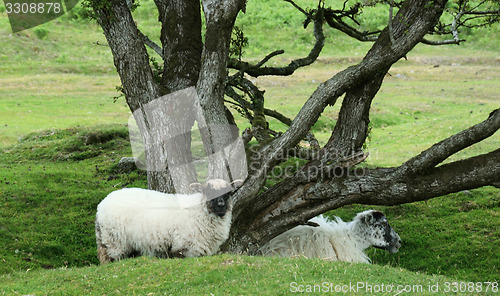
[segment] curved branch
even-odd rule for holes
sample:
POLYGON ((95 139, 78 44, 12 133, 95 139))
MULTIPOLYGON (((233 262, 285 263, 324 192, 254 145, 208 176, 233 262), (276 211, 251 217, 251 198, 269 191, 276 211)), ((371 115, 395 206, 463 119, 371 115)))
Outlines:
POLYGON ((500 109, 495 109, 486 120, 435 144, 431 147, 406 162, 400 167, 396 173, 402 175, 417 174, 421 174, 434 167, 452 155, 463 149, 468 147, 489 137, 495 133, 500 127, 500 109))
POLYGON ((393 169, 386 169, 364 170, 364 174, 347 174, 343 177, 321 182, 304 184, 295 187, 270 207, 270 210, 259 216, 250 226, 250 233, 254 234, 258 245, 262 245, 278 234, 304 222, 317 215, 346 205, 355 203, 371 205, 385 205, 390 206, 426 200, 451 193, 485 186, 498 184, 500 176, 500 148, 490 153, 451 163, 435 168, 426 175, 415 175, 410 178, 392 179, 393 169))
POLYGON ((246 62, 242 62, 235 59, 232 59, 227 67, 239 70, 253 77, 256 77, 268 75, 272 75, 287 76, 292 74, 299 68, 312 64, 318 57, 323 48, 325 39, 323 32, 322 21, 322 15, 316 15, 314 21, 314 34, 316 42, 307 57, 291 61, 286 67, 260 67, 272 57, 282 53, 285 51, 279 50, 270 54, 259 63, 256 65, 252 65, 246 62))
POLYGON ((254 71, 260 68, 261 67, 268 61, 273 57, 284 53, 284 50, 276 50, 265 57, 258 63, 254 65, 248 62, 245 62, 235 58, 230 58, 228 62, 228 68, 229 68, 240 70, 232 77, 237 76, 241 76, 241 74, 246 72, 247 71, 254 71))
POLYGON ((371 36, 373 35, 381 33, 381 31, 365 31, 363 32, 358 30, 344 22, 341 17, 337 16, 338 11, 335 11, 331 9, 325 9, 324 13, 326 22, 329 26, 346 34, 351 37, 363 42, 372 42, 377 40, 379 36, 371 36))
MULTIPOLYGON (((397 168, 382 168, 370 170, 366 169, 346 171, 341 171, 337 177, 318 182, 312 177, 310 182, 304 183, 304 175, 298 173, 279 186, 275 186, 264 193, 258 203, 270 203, 257 207, 265 210, 254 220, 250 227, 259 227, 259 235, 257 239, 260 243, 264 243, 275 235, 276 225, 280 225, 282 231, 303 223, 315 215, 349 204, 356 203, 372 205, 396 205, 425 200, 455 192, 491 185, 498 186, 500 178, 500 149, 481 155, 435 167, 439 163, 450 155, 455 153, 471 144, 482 140, 494 134, 500 127, 500 108, 491 113, 488 119, 440 142, 397 168), (426 173, 422 175, 420 170, 407 169, 409 165, 419 168, 427 167, 426 173), (402 171, 407 174, 397 173, 402 171)), ((365 159, 361 155, 345 161, 344 167, 349 167, 365 159)))
MULTIPOLYGON (((249 176, 234 196, 234 203, 233 218, 235 222, 232 229, 232 236, 241 239, 247 239, 250 244, 253 239, 248 236, 244 238, 237 234, 239 230, 243 231, 250 221, 240 217, 242 213, 250 211, 261 198, 257 195, 265 182, 268 170, 274 166, 289 148, 293 147, 305 136, 328 104, 333 105, 342 94, 353 87, 373 78, 382 69, 386 69, 396 62, 414 47, 434 25, 442 13, 447 0, 437 0, 430 7, 427 0, 409 0, 404 2, 394 19, 393 33, 396 41, 391 48, 387 28, 383 31, 361 63, 350 67, 338 73, 320 85, 305 103, 286 132, 259 151, 259 157, 255 166, 251 168, 249 176)), ((300 213, 309 213, 311 217, 319 213, 317 208, 312 207, 309 211, 309 201, 306 208, 300 208, 300 213)), ((299 201, 294 205, 293 199, 287 198, 293 208, 298 210, 300 205, 304 205, 299 201)), ((281 223, 285 228, 293 226, 297 221, 295 217, 291 222, 281 223)), ((280 230, 287 230, 281 228, 277 230, 271 230, 270 234, 278 234, 280 230)), ((239 246, 245 248, 245 242, 240 242, 239 246)), ((248 233, 245 229, 244 233, 248 233)))
POLYGON ((360 84, 356 85, 346 92, 340 110, 336 124, 329 140, 325 148, 328 152, 324 157, 332 157, 329 155, 348 155, 361 150, 365 142, 368 135, 369 129, 368 125, 370 121, 369 116, 370 108, 372 101, 382 85, 383 80, 389 69, 390 68, 386 68, 373 75, 372 79, 360 84))
POLYGON ((463 39, 453 39, 438 41, 429 40, 425 38, 423 38, 421 42, 422 43, 428 45, 438 46, 441 45, 446 45, 455 44, 459 45, 461 42, 465 42, 467 40, 463 39))

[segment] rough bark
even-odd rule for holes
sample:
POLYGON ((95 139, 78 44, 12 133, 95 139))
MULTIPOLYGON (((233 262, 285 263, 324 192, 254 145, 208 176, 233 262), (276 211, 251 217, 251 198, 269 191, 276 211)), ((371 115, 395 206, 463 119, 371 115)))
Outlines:
POLYGON ((176 100, 186 100, 184 95, 164 96, 196 86, 198 79, 202 49, 201 32, 201 15, 199 2, 171 1, 158 1, 156 3, 159 13, 159 20, 163 23, 161 37, 163 51, 164 73, 160 82, 156 81, 149 63, 149 57, 143 44, 148 38, 138 31, 127 4, 121 1, 112 1, 110 5, 102 5, 97 14, 99 23, 103 30, 112 51, 116 67, 120 76, 127 103, 133 113, 141 134, 144 146, 149 188, 164 192, 186 192, 189 184, 196 181, 196 175, 192 163, 190 131, 194 124, 195 116, 171 116, 175 114, 196 114, 190 102, 176 102, 176 100), (184 176, 176 181, 172 180, 171 174, 184 176), (174 167, 168 169, 168 162, 174 167))
POLYGON ((283 154, 284 150, 294 147, 307 133, 314 124, 327 105, 333 105, 339 97, 354 86, 365 82, 384 69, 388 68, 413 48, 439 19, 446 1, 436 1, 432 7, 424 0, 407 0, 394 19, 394 36, 397 44, 390 44, 387 28, 385 29, 361 63, 350 67, 338 73, 328 80, 322 83, 305 103, 286 132, 280 137, 259 152, 260 159, 255 167, 259 169, 250 170, 251 174, 240 191, 245 192, 236 196, 235 217, 252 204, 255 197, 265 181, 267 170, 275 164, 283 154))
MULTIPOLYGON (((489 185, 500 186, 500 148, 490 153, 463 160, 439 165, 451 155, 494 134, 500 127, 500 111, 496 110, 485 121, 440 142, 396 168, 357 169, 353 167, 369 156, 361 151, 368 132, 370 106, 389 68, 420 42, 427 42, 423 37, 434 28, 448 0, 405 0, 390 24, 391 28, 378 32, 376 38, 370 34, 359 35, 334 15, 345 11, 322 10, 302 11, 314 25, 316 42, 308 56, 294 61, 285 67, 262 67, 268 60, 283 51, 274 52, 255 65, 233 60, 229 66, 239 70, 239 78, 244 73, 254 76, 271 75, 289 75, 300 67, 314 63, 324 44, 322 26, 325 20, 332 27, 345 30, 360 39, 376 41, 360 63, 338 73, 320 85, 309 98, 293 120, 265 108, 264 104, 258 105, 257 117, 274 116, 290 126, 286 132, 271 139, 263 134, 258 151, 252 151, 248 178, 234 196, 233 225, 230 238, 224 247, 226 251, 255 253, 260 245, 282 232, 301 223, 318 214, 352 203, 394 205, 429 199, 452 192, 489 185), (299 142, 306 137, 326 106, 335 104, 338 98, 345 94, 338 121, 327 144, 310 155, 311 161, 271 188, 264 188, 268 171, 294 153, 299 142)), ((246 176, 246 158, 233 151, 242 150, 242 142, 235 141, 235 132, 231 126, 234 122, 224 106, 224 94, 226 90, 228 58, 231 33, 236 16, 245 8, 243 0, 202 0, 206 24, 205 40, 202 44, 199 1, 155 0, 162 24, 161 45, 165 68, 160 84, 156 82, 144 44, 152 42, 138 31, 126 3, 115 0, 109 5, 102 2, 96 12, 113 54, 114 61, 122 82, 127 101, 137 120, 146 145, 149 188, 171 192, 175 182, 180 184, 179 190, 184 191, 189 183, 196 179, 192 165, 190 128, 197 119, 209 161, 208 178, 238 179, 246 176), (182 176, 181 180, 173 180, 166 170, 166 163, 174 175, 182 176), (194 114, 177 120, 172 114, 194 114)), ((351 8, 350 15, 354 17, 356 8, 351 8)), ((256 93, 261 91, 248 86, 256 93)))
POLYGON ((148 137, 157 135, 158 131, 150 130, 156 128, 155 125, 142 109, 148 104, 162 95, 159 85, 155 81, 149 62, 149 58, 141 36, 133 19, 130 10, 125 1, 111 1, 110 5, 104 5, 97 11, 98 21, 102 28, 112 52, 115 66, 120 77, 127 103, 134 114, 145 146, 151 149, 145 149, 146 166, 148 173, 148 186, 159 191, 170 192, 174 186, 166 169, 159 169, 158 165, 165 158, 163 149, 159 150, 155 147, 160 147, 163 137, 158 138, 148 137))
POLYGON ((227 74, 227 65, 231 34, 236 17, 240 10, 244 10, 245 1, 239 0, 224 1, 220 0, 212 1, 202 1, 206 24, 205 41, 202 56, 200 74, 198 79, 197 88, 201 108, 197 118, 204 145, 206 154, 209 158, 208 169, 208 179, 219 178, 229 180, 238 179, 240 174, 239 169, 247 166, 243 159, 233 158, 233 148, 232 144, 235 140, 233 128, 226 115, 224 104, 224 93, 227 74), (230 165, 237 169, 231 170, 230 165), (232 170, 237 177, 232 176, 232 170))
POLYGON ((354 87, 346 92, 339 114, 337 122, 330 138, 325 148, 328 150, 328 155, 348 156, 361 150, 366 140, 368 134, 369 114, 372 101, 377 93, 388 70, 384 69, 372 77, 374 78, 354 87))
POLYGON ((201 10, 199 1, 155 0, 159 13, 159 21, 163 24, 160 38, 163 50, 164 68, 160 83, 165 94, 172 94, 169 98, 171 100, 170 109, 162 109, 166 113, 161 116, 165 122, 161 128, 165 134, 172 135, 163 142, 168 164, 165 169, 171 176, 176 191, 186 193, 189 189, 189 184, 197 182, 197 178, 191 151, 191 131, 194 125, 196 117, 196 110, 195 101, 197 94, 193 90, 197 83, 200 70, 202 48, 201 23, 201 10))
MULTIPOLYGON (((260 196, 257 202, 259 208, 257 216, 250 208, 245 209, 254 215, 251 217, 245 216, 250 223, 242 223, 233 230, 245 229, 245 232, 234 232, 227 246, 228 250, 235 252, 256 252, 258 247, 280 233, 294 226, 305 223, 308 219, 326 211, 355 203, 371 205, 384 205, 391 206, 425 200, 455 192, 491 185, 496 186, 500 177, 500 149, 478 156, 437 166, 442 161, 448 156, 483 139, 488 137, 500 129, 500 110, 496 109, 488 119, 436 144, 397 168, 357 169, 339 169, 333 178, 318 180, 313 170, 310 178, 311 182, 300 182, 291 186, 283 185, 274 187, 260 196), (409 172, 406 168, 410 163, 413 171, 409 172)), ((305 179, 301 172, 286 180, 288 185, 298 179, 305 179)), ((342 168, 342 163, 337 163, 336 168, 342 168)))
POLYGON ((259 199, 258 191, 264 184, 267 170, 280 160, 284 151, 296 145, 306 134, 328 104, 334 104, 337 98, 357 86, 368 83, 385 71, 414 47, 437 22, 443 11, 446 0, 436 1, 430 6, 426 0, 407 0, 403 5, 393 20, 392 32, 395 42, 390 42, 389 33, 387 27, 381 34, 361 63, 350 67, 321 84, 306 102, 293 121, 289 128, 284 134, 262 150, 258 163, 245 183, 235 196, 234 224, 231 239, 227 247, 230 251, 239 252, 251 249, 285 230, 290 228, 317 214, 342 205, 342 203, 332 204, 328 207, 321 206, 321 202, 315 201, 302 204, 300 197, 308 189, 307 185, 298 185, 289 192, 275 192, 279 196, 284 198, 276 204, 261 201, 270 209, 267 214, 260 215, 256 217, 250 217, 245 213, 253 213, 252 208, 256 205, 263 206, 255 201, 259 199))
POLYGON ((161 95, 160 89, 158 85, 154 83, 153 73, 149 65, 149 60, 147 52, 133 19, 130 10, 125 1, 111 1, 110 5, 103 8, 98 12, 98 22, 102 28, 111 50, 113 54, 114 63, 120 77, 127 102, 132 112, 138 109, 143 105, 155 99, 161 95))
POLYGON ((164 60, 164 69, 161 84, 168 93, 184 89, 191 86, 195 86, 198 80, 200 68, 201 55, 203 46, 201 31, 202 30, 200 1, 154 0, 159 12, 159 20, 162 24, 162 27, 160 39, 162 44, 164 60))

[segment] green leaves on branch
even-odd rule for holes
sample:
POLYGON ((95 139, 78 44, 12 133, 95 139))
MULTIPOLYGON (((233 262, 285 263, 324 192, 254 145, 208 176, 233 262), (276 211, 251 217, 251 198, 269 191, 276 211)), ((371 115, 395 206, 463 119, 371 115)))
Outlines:
MULTIPOLYGON (((81 4, 85 12, 85 15, 92 19, 96 20, 100 17, 105 17, 112 21, 112 15, 111 11, 115 1, 103 0, 82 0, 81 4)), ((127 4, 132 12, 140 6, 139 0, 126 0, 127 4)))
POLYGON ((229 52, 229 56, 233 58, 236 58, 241 61, 242 57, 244 51, 243 50, 247 45, 248 47, 248 39, 240 28, 234 25, 233 29, 230 46, 229 52))

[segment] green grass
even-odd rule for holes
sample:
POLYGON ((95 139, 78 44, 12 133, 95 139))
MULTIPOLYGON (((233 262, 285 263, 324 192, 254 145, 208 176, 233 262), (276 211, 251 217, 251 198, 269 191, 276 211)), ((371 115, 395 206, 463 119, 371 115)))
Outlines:
POLYGON ((0 41, 2 48, 0 55, 0 146, 12 145, 21 136, 35 130, 64 128, 79 125, 91 125, 101 123, 126 123, 129 113, 123 98, 115 102, 113 98, 119 95, 115 88, 120 82, 113 65, 111 53, 108 47, 95 45, 96 40, 105 45, 105 38, 95 23, 86 21, 71 21, 66 18, 58 19, 30 30, 22 31, 16 34, 11 34, 6 13, 1 13, 0 18, 0 41), (40 39, 36 36, 35 29, 42 28, 48 32, 46 38, 40 39))
MULTIPOLYGON (((500 241, 500 196, 497 189, 487 187, 479 189, 461 192, 423 202, 393 207, 375 207, 383 211, 389 218, 391 225, 402 236, 403 246, 397 254, 392 254, 371 248, 368 254, 377 264, 383 264, 429 274, 442 274, 464 280, 480 281, 489 278, 498 279, 498 269, 500 265, 499 249, 500 241)), ((374 207, 353 205, 334 211, 335 214, 347 220, 352 218, 357 212, 374 207)))
MULTIPOLYGON (((392 254, 374 249, 368 250, 374 265, 353 265, 301 259, 279 259, 228 255, 182 260, 132 259, 104 266, 97 266, 94 226, 96 206, 107 193, 122 187, 146 187, 145 173, 139 170, 123 173, 115 169, 120 157, 131 156, 126 125, 130 112, 115 88, 120 82, 113 65, 110 49, 93 43, 106 44, 105 39, 96 23, 80 19, 80 11, 33 29, 11 35, 6 14, 0 13, 0 198, 0 295, 161 294, 289 294, 291 281, 304 285, 328 283, 346 284, 350 282, 420 284, 424 287, 439 282, 442 289, 446 281, 482 282, 499 280, 500 255, 500 193, 498 189, 487 187, 453 194, 428 201, 393 207, 374 207, 385 212, 394 228, 402 237, 403 245, 398 254, 392 254)), ((469 41, 461 46, 443 47, 419 46, 391 69, 372 106, 370 138, 366 146, 371 155, 366 162, 368 166, 396 166, 438 141, 485 119, 500 103, 500 30, 498 25, 465 37, 469 41)), ((241 14, 237 23, 250 39, 243 58, 257 60, 277 49, 285 49, 287 53, 269 61, 269 65, 285 65, 293 58, 305 55, 312 45, 311 27, 302 29, 303 17, 292 9, 288 3, 256 0, 247 2, 247 14, 241 14)), ((324 29, 328 39, 318 62, 312 67, 300 69, 291 77, 265 77, 256 80, 257 85, 266 92, 266 107, 280 111, 292 118, 318 85, 339 71, 360 60, 370 45, 356 43, 329 29, 324 29)), ((158 41, 157 19, 152 1, 144 0, 137 12, 139 28, 158 41)), ((326 143, 338 116, 340 99, 335 106, 327 108, 313 130, 320 143, 326 143)), ((465 150, 446 161, 467 157, 497 149, 500 145, 500 133, 465 150)), ((358 212, 372 207, 353 205, 331 212, 349 221, 358 212)), ((384 22, 386 14, 374 9, 363 26, 373 28, 384 22)), ((270 119, 271 128, 284 132, 286 126, 270 119)), ((242 118, 235 116, 241 130, 249 125, 242 118)), ((317 2, 297 2, 304 7, 314 7, 317 2)), ((440 289, 435 295, 449 294, 440 289)), ((327 5, 342 5, 342 0, 327 5)))
MULTIPOLYGON (((0 257, 5 261, 0 267, 0 274, 44 268, 81 267, 97 263, 93 221, 97 205, 107 193, 124 186, 145 187, 145 174, 141 171, 122 173, 113 170, 121 156, 129 156, 131 152, 128 144, 126 128, 122 125, 114 125, 39 132, 24 136, 18 144, 3 150, 0 154, 0 200, 2 204, 2 215, 0 219, 0 257)), ((391 266, 421 273, 440 274, 466 281, 483 281, 496 279, 500 261, 498 255, 500 221, 499 217, 500 201, 498 189, 484 188, 466 192, 462 192, 424 202, 394 207, 375 207, 386 213, 395 229, 401 234, 403 245, 399 253, 394 254, 373 250, 369 253, 375 264, 391 266)), ((333 212, 348 221, 358 212, 368 208, 354 205, 333 212)))
MULTIPOLYGON (((444 292, 447 284, 455 281, 447 277, 426 275, 410 272, 400 268, 392 268, 384 266, 368 266, 363 264, 331 263, 319 260, 310 260, 302 258, 286 259, 227 255, 219 255, 214 257, 165 260, 153 259, 144 257, 101 266, 94 266, 77 269, 60 269, 45 271, 31 271, 0 276, 0 295, 7 295, 130 295, 263 295, 287 295, 291 292, 307 291, 326 292, 330 293, 336 289, 343 289, 357 295, 374 295, 374 290, 383 287, 384 291, 375 295, 396 295, 397 289, 416 292, 408 294, 439 295, 450 295, 444 292), (429 293, 429 285, 440 289, 438 293, 429 293), (371 293, 367 285, 372 285, 371 293)), ((489 295, 486 293, 475 293, 465 292, 451 295, 489 295)))
POLYGON ((0 198, 2 205, 2 214, 0 218, 0 233, 2 248, 0 257, 4 259, 4 263, 0 267, 0 273, 37 268, 51 268, 65 266, 81 266, 96 263, 94 246, 95 242, 93 221, 97 204, 107 192, 129 185, 144 187, 144 173, 136 172, 119 177, 114 174, 113 168, 120 158, 130 151, 126 126, 102 126, 92 128, 74 128, 62 131, 58 130, 50 130, 25 136, 18 144, 0 153, 0 198))
POLYGON ((126 105, 122 100, 114 102, 113 97, 118 95, 114 88, 118 83, 115 77, 106 75, 97 77, 88 75, 74 74, 48 74, 28 77, 11 75, 0 80, 0 97, 2 97, 2 104, 0 108, 0 146, 15 143, 20 136, 28 132, 39 129, 60 128, 79 125, 90 125, 100 123, 126 122, 130 114, 126 105))

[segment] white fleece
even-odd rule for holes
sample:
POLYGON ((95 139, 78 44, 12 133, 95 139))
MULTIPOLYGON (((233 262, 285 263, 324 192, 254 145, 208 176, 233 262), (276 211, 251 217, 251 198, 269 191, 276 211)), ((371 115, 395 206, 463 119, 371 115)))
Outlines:
POLYGON ((337 217, 335 221, 327 221, 322 215, 309 220, 320 225, 316 227, 301 225, 293 228, 274 238, 261 248, 262 254, 268 256, 288 257, 303 256, 307 258, 320 258, 332 261, 341 261, 365 263, 370 263, 370 259, 366 255, 363 250, 367 248, 371 245, 367 240, 357 235, 354 230, 355 226, 355 222, 345 222, 337 217))
POLYGON ((161 257, 167 257, 174 252, 186 257, 206 256, 214 254, 229 235, 231 219, 231 206, 223 217, 218 217, 207 209, 205 196, 201 193, 185 195, 181 194, 166 194, 155 191, 137 188, 126 188, 111 193, 98 205, 96 217, 96 236, 98 247, 104 249, 99 251, 101 261, 110 261, 123 259, 134 254, 161 257), (107 260, 101 258, 102 251, 108 256, 107 260))

